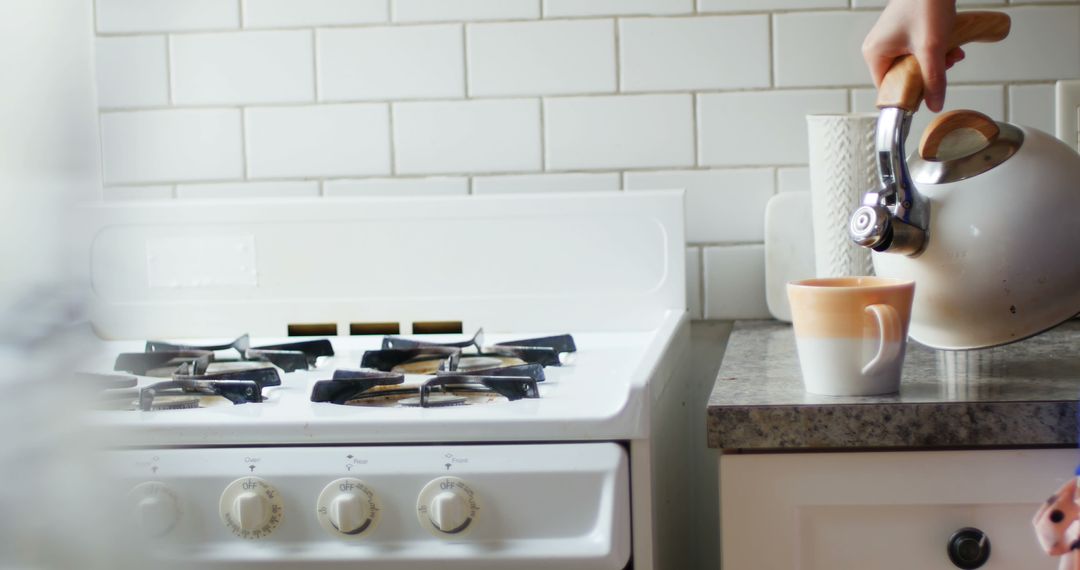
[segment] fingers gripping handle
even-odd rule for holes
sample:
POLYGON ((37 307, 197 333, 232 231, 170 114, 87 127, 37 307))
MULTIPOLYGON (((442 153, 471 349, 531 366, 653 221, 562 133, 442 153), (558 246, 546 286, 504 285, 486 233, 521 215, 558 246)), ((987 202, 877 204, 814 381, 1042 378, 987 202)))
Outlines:
MULTIPOLYGON (((916 112, 923 99, 923 85, 921 67, 914 56, 909 55, 897 59, 884 77, 878 91, 877 108, 897 107, 910 112, 916 112)), ((946 51, 973 42, 997 42, 1008 36, 1011 25, 1011 18, 1005 13, 989 11, 970 11, 957 14, 946 51)))
POLYGON ((896 309, 889 305, 881 304, 875 304, 866 307, 865 311, 873 314, 877 322, 879 331, 879 345, 876 355, 863 367, 862 372, 863 376, 875 374, 895 361, 902 347, 903 329, 900 317, 896 309))

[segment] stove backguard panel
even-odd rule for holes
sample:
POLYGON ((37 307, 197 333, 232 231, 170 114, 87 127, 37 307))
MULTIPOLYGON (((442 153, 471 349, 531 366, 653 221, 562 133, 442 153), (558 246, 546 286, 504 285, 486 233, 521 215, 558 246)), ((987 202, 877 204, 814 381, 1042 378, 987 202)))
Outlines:
POLYGON ((666 310, 685 310, 683 211, 682 191, 647 191, 643 192, 489 197, 208 201, 173 204, 116 203, 83 207, 79 209, 83 277, 92 291, 94 325, 101 337, 119 339, 228 336, 241 327, 257 336, 285 336, 290 324, 333 323, 338 334, 349 334, 350 324, 400 322, 405 334, 413 321, 461 321, 467 330, 483 326, 488 330, 643 330, 655 327, 666 310))

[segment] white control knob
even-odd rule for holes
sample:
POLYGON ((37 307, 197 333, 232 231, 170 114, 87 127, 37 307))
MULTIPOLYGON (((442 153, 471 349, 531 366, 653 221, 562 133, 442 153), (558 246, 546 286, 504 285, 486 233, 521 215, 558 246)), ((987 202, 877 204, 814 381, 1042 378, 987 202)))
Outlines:
POLYGON ((246 477, 234 481, 224 490, 219 502, 219 512, 222 522, 237 536, 248 539, 262 538, 272 533, 281 522, 284 513, 280 495, 275 488, 265 481, 256 477, 246 477))
POLYGON ((163 536, 173 529, 180 517, 179 501, 175 493, 163 483, 157 482, 145 482, 134 487, 128 494, 128 500, 133 521, 143 534, 150 537, 163 536))
POLYGON ((474 528, 480 509, 476 494, 462 479, 455 477, 441 477, 431 481, 421 490, 417 503, 417 513, 420 524, 435 535, 445 538, 455 538, 464 536, 474 528))
POLYGON ((246 531, 254 531, 266 524, 270 518, 270 506, 267 498, 255 492, 247 491, 239 494, 233 500, 231 511, 233 519, 240 528, 246 531))
POLYGON ((429 507, 429 516, 432 522, 440 531, 448 533, 459 531, 464 524, 470 521, 470 513, 466 498, 456 492, 446 491, 438 494, 431 501, 429 507))
POLYGON ((380 504, 373 490, 361 480, 353 478, 343 478, 334 481, 327 485, 320 494, 317 503, 317 517, 324 529, 340 537, 353 539, 365 536, 374 530, 378 522, 381 511, 380 504))

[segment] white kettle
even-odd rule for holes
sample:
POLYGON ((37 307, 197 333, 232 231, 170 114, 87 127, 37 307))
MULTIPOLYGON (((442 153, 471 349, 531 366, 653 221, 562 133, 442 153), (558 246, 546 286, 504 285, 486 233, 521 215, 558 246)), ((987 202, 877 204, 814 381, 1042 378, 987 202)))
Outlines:
MULTIPOLYGON (((879 90, 876 141, 880 187, 870 190, 850 218, 849 232, 854 242, 874 250, 873 261, 877 275, 915 280, 916 286, 910 334, 917 342, 939 349, 972 349, 989 347, 1021 340, 1047 330, 1080 313, 1080 154, 1063 142, 1036 129, 997 122, 975 111, 956 111, 939 116, 925 131, 917 154, 905 161, 903 151, 910 120, 922 101, 922 80, 917 61, 910 56, 898 60, 886 75, 879 90)), ((1009 34, 1009 16, 994 12, 966 12, 958 14, 950 42, 953 47, 972 41, 998 41, 1009 34)))

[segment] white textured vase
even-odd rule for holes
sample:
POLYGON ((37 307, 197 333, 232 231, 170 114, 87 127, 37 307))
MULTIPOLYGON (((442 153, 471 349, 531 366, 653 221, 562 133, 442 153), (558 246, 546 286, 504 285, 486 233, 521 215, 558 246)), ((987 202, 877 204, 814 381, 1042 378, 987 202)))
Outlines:
POLYGON ((874 140, 877 114, 808 115, 809 166, 811 187, 811 200, 816 272, 817 277, 872 275, 873 271, 870 250, 856 245, 848 238, 848 223, 851 212, 857 207, 866 191, 877 184, 877 173, 874 158, 875 144, 874 140))

